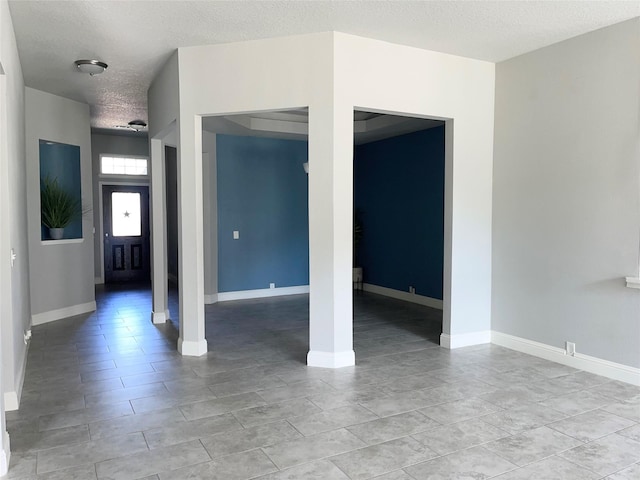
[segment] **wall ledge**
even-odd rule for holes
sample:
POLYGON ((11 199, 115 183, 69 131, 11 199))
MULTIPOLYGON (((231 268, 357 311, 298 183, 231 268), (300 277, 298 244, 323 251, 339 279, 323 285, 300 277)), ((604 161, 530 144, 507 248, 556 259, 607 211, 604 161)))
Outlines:
POLYGON ((507 348, 582 370, 616 380, 640 386, 640 368, 633 367, 578 353, 574 356, 566 355, 564 349, 495 331, 491 331, 491 343, 507 348))
POLYGON ((2 477, 8 473, 8 469, 10 464, 10 441, 9 434, 5 431, 1 432, 2 436, 2 447, 0 450, 0 477, 2 477))
MULTIPOLYGON (((309 285, 301 285, 298 286, 261 289, 227 292, 219 292, 217 295, 217 302, 261 298, 280 296, 303 294, 309 293, 309 285)), ((205 296, 205 301, 214 299, 213 294, 205 296)))
POLYGON ((626 285, 629 289, 630 288, 640 289, 640 277, 626 277, 626 285))
POLYGON ((438 299, 393 289, 372 284, 364 283, 363 288, 364 291, 397 299, 441 310, 443 310, 443 300, 438 299))
POLYGON ((32 325, 39 325, 66 318, 94 311, 96 310, 96 301, 75 305, 63 308, 40 313, 32 315, 32 325))

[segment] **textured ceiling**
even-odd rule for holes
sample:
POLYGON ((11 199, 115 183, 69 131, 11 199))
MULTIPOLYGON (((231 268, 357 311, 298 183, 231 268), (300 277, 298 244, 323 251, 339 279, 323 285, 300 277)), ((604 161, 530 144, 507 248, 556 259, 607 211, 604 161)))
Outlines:
POLYGON ((138 118, 147 120, 146 93, 151 80, 176 47, 220 43, 333 30, 458 55, 497 62, 584 33, 640 15, 640 1, 363 1, 329 1, 325 0, 257 1, 163 1, 155 0, 93 1, 9 0, 26 85, 31 87, 87 103, 91 106, 92 128, 110 129, 138 118), (84 58, 105 60, 110 66, 104 74, 93 77, 77 73, 73 61, 84 58))

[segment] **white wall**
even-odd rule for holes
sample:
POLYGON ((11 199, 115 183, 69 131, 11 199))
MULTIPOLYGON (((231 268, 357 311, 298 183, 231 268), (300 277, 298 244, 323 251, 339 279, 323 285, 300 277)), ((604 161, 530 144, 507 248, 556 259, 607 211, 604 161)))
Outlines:
POLYGON ((91 214, 83 217, 83 242, 61 241, 56 244, 41 241, 40 203, 39 139, 80 146, 82 203, 91 209, 93 205, 92 186, 91 145, 89 109, 87 105, 26 87, 26 144, 27 166, 29 249, 31 272, 31 309, 34 324, 88 311, 95 310, 93 220, 91 214))
POLYGON ((204 291, 206 303, 213 303, 217 300, 218 286, 218 216, 217 193, 217 158, 216 135, 203 130, 203 179, 204 223, 204 291))
MULTIPOLYGON (((332 350, 345 338, 350 341, 350 326, 339 335, 333 330, 351 318, 351 249, 353 108, 449 119, 449 181, 447 192, 450 261, 446 267, 445 289, 445 332, 454 336, 490 331, 491 285, 491 195, 493 146, 494 64, 336 33, 316 34, 212 46, 183 48, 178 50, 180 115, 178 120, 181 197, 181 224, 186 227, 181 248, 182 262, 188 266, 185 290, 194 309, 186 318, 198 318, 202 275, 197 259, 202 247, 201 201, 190 186, 202 180, 198 116, 281 109, 309 106, 310 280, 311 288, 310 311, 313 340, 315 321, 325 326, 315 331, 332 350)), ((153 131, 167 129, 168 116, 150 115, 150 124, 153 131)), ((159 93, 150 90, 149 105, 162 101, 159 93)), ((184 304, 181 297, 181 308, 193 308, 184 304)))
POLYGON ((624 276, 638 276, 640 213, 640 19, 635 19, 554 45, 498 64, 496 82, 496 120, 494 168, 493 273, 492 313, 493 330, 560 348, 568 341, 576 342, 577 352, 633 367, 640 367, 640 291, 625 288, 624 276))
POLYGON ((2 363, 0 374, 0 449, 0 476, 4 474, 9 461, 9 442, 5 426, 5 408, 17 408, 26 364, 26 347, 23 341, 23 331, 29 327, 30 317, 29 282, 29 254, 27 246, 25 145, 24 108, 24 83, 9 9, 6 0, 1 0, 0 6, 0 116, 0 185, 0 356, 2 363), (16 261, 12 269, 9 256, 12 247, 17 255, 16 261))
MULTIPOLYGON (((126 181, 120 178, 116 179, 100 176, 100 154, 128 155, 149 157, 149 143, 146 136, 119 135, 99 134, 91 134, 91 141, 93 181, 92 187, 93 195, 93 203, 95 207, 93 211, 93 222, 96 228, 96 234, 94 237, 94 273, 96 280, 100 277, 103 281, 103 272, 104 262, 101 254, 102 234, 102 219, 100 216, 100 197, 101 193, 100 182, 107 183, 111 180, 116 183, 126 181)), ((134 179, 137 183, 148 184, 149 182, 148 178, 142 178, 137 177, 134 179)))

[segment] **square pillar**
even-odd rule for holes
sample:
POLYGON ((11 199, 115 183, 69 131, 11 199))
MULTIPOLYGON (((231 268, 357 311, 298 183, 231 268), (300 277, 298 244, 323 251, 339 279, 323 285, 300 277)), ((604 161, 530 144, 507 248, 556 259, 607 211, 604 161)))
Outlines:
POLYGON ((311 106, 309 110, 309 239, 310 285, 310 350, 306 359, 309 366, 336 368, 355 365, 355 354, 353 348, 352 272, 353 198, 353 107, 347 106, 338 107, 334 105, 311 106))
POLYGON ((151 139, 150 179, 151 199, 150 203, 151 217, 151 270, 152 292, 152 306, 151 319, 154 324, 165 323, 170 317, 168 309, 167 290, 168 283, 167 272, 167 243, 166 220, 165 163, 164 146, 162 139, 151 139))
POLYGON ((191 356, 200 356, 207 353, 207 342, 205 336, 204 293, 203 177, 202 154, 202 123, 200 115, 188 118, 180 118, 178 125, 178 228, 179 274, 180 332, 177 349, 184 355, 191 356))

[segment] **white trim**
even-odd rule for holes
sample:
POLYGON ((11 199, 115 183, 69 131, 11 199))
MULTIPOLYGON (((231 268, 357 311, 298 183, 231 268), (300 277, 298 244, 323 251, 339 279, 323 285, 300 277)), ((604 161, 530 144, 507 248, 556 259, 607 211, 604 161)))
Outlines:
POLYGON ((640 289, 640 277, 626 277, 626 286, 630 288, 640 289))
POLYGON ((84 238, 74 238, 72 239, 48 240, 41 240, 41 245, 42 245, 48 246, 53 245, 76 244, 84 242, 84 238))
POLYGON ((17 376, 14 387, 16 390, 4 392, 4 403, 6 411, 11 411, 18 410, 26 374, 26 367, 30 343, 29 341, 26 346, 24 354, 21 358, 21 362, 19 367, 17 370, 17 376))
POLYGON ((491 331, 491 343, 524 353, 542 358, 585 371, 613 379, 640 386, 640 369, 590 356, 578 353, 573 356, 566 355, 564 349, 522 338, 499 332, 491 331))
POLYGON ((94 311, 96 310, 96 301, 86 303, 49 311, 33 315, 32 316, 32 325, 39 325, 61 319, 94 311))
POLYGON ((218 294, 216 293, 213 294, 205 294, 204 299, 205 299, 205 303, 206 305, 218 303, 218 294))
POLYGON ((153 324, 161 324, 166 323, 166 321, 170 319, 170 314, 168 310, 166 310, 162 312, 156 312, 152 311, 151 314, 151 320, 153 324))
POLYGON ((207 353, 208 347, 206 339, 199 341, 195 342, 191 341, 185 341, 181 338, 179 338, 177 347, 179 352, 184 356, 195 356, 199 357, 207 353))
POLYGON ((8 468, 10 464, 10 458, 11 454, 10 447, 10 438, 8 432, 4 431, 2 434, 2 449, 0 449, 0 478, 8 473, 8 468))
POLYGON ((300 285, 302 286, 283 287, 270 289, 262 289, 227 292, 219 292, 217 295, 217 301, 220 302, 238 300, 261 298, 270 297, 303 294, 309 293, 309 285, 300 285))
POLYGON ((341 352, 331 352, 313 351, 309 350, 307 357, 307 365, 311 367, 332 368, 340 368, 355 365, 355 353, 353 350, 341 352))
POLYGON ((436 309, 443 310, 443 300, 433 298, 421 295, 401 291, 367 283, 363 283, 363 289, 364 291, 397 299, 430 307, 436 309))
POLYGON ((491 331, 480 331, 478 332, 474 332, 452 335, 442 333, 440 337, 440 346, 450 349, 462 348, 463 347, 491 343, 491 331))

